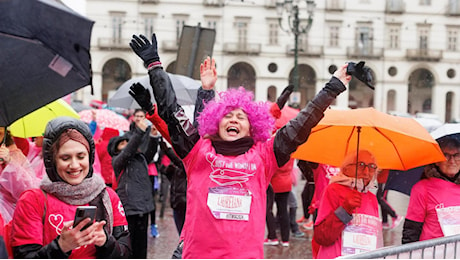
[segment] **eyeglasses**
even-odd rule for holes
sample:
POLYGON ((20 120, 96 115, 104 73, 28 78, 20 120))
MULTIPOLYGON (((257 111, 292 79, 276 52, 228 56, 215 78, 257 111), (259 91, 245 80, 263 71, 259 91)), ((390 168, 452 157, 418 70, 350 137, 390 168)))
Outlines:
POLYGON ((448 161, 452 159, 454 159, 456 161, 460 161, 460 153, 452 154, 444 153, 445 158, 446 156, 446 161, 448 161))
POLYGON ((353 163, 354 164, 350 164, 347 166, 357 166, 358 169, 362 171, 364 171, 366 168, 367 167, 369 171, 370 172, 372 173, 376 171, 377 167, 378 168, 376 164, 372 163, 367 164, 363 162, 358 162, 357 164, 353 163))

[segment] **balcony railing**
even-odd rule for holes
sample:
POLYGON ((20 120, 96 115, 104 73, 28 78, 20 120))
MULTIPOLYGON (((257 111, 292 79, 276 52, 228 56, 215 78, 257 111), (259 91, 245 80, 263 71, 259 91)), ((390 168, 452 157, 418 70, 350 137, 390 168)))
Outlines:
POLYGON ((406 57, 408 60, 415 61, 438 61, 442 59, 443 52, 442 50, 422 49, 407 49, 406 52, 406 57))
POLYGON ((386 3, 385 11, 386 13, 395 14, 401 14, 405 12, 405 7, 406 9, 405 2, 402 0, 387 0, 386 3))
MULTIPOLYGON (((320 57, 324 54, 323 47, 323 46, 302 45, 299 45, 298 48, 298 55, 301 56, 316 57, 320 57)), ((290 44, 286 46, 286 54, 291 55, 295 55, 294 47, 296 47, 292 44, 290 44)))
POLYGON ((117 49, 121 50, 130 49, 129 42, 130 44, 131 39, 125 38, 98 38, 98 47, 101 49, 117 49))
POLYGON ((216 6, 214 7, 223 6, 224 4, 224 0, 203 0, 203 4, 206 6, 216 6))
POLYGON ((325 9, 328 11, 343 11, 345 6, 345 0, 326 0, 326 4, 325 9))
POLYGON ((351 47, 347 47, 347 57, 350 58, 357 59, 361 58, 372 59, 379 59, 383 58, 384 53, 384 49, 382 48, 362 48, 355 46, 351 47))
POLYGON ((460 0, 449 0, 448 3, 446 10, 446 15, 451 16, 460 16, 460 0))
POLYGON ((137 0, 140 2, 138 3, 153 4, 158 4, 159 2, 159 0, 137 0))
POLYGON ((238 54, 255 55, 259 55, 261 51, 261 44, 257 43, 225 43, 223 46, 223 51, 227 54, 238 54))
POLYGON ((162 50, 168 52, 177 52, 179 47, 178 44, 178 42, 174 40, 165 40, 163 41, 162 42, 162 50))

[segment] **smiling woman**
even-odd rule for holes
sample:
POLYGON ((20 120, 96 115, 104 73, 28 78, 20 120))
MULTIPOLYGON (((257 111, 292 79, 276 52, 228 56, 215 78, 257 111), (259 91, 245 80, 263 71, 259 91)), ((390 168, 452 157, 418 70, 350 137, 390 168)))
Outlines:
MULTIPOLYGON (((264 258, 264 250, 263 246, 266 209, 266 190, 276 170, 286 165, 292 152, 307 139, 311 130, 323 116, 323 112, 341 92, 345 91, 351 76, 346 74, 346 65, 336 71, 331 79, 326 85, 298 115, 273 135, 274 120, 269 111, 269 103, 253 101, 254 93, 246 90, 242 87, 217 93, 218 97, 208 101, 217 79, 215 68, 215 61, 208 57, 200 66, 200 73, 202 84, 197 96, 196 107, 203 105, 203 109, 198 118, 198 130, 186 118, 183 108, 179 105, 169 77, 163 69, 158 55, 156 34, 153 34, 151 43, 144 35, 134 35, 130 45, 133 50, 144 62, 148 67, 152 91, 155 96, 160 117, 167 123, 174 149, 183 162, 187 176, 187 205, 183 236, 183 258, 264 258), (228 198, 239 203, 222 204, 217 203, 228 198)), ((145 89, 131 88, 133 97, 145 110, 150 111, 153 106, 144 100, 150 100, 149 91, 145 89)))
POLYGON ((26 190, 21 196, 17 204, 12 224, 13 234, 11 242, 14 258, 131 258, 130 237, 129 231, 124 228, 127 223, 122 205, 116 193, 110 188, 106 187, 100 173, 94 173, 93 166, 95 155, 95 145, 89 127, 82 121, 69 117, 59 117, 49 122, 45 131, 43 143, 43 156, 47 174, 43 178, 39 189, 26 190), (89 206, 97 206, 96 222, 92 223, 89 218, 82 221, 77 225, 73 226, 74 215, 78 206, 89 206), (91 224, 88 228, 83 230, 86 224, 91 224))

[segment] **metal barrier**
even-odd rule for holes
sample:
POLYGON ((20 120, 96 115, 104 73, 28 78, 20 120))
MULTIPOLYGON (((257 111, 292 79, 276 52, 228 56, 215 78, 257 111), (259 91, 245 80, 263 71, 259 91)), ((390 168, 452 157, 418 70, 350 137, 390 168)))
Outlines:
POLYGON ((445 237, 411 243, 395 246, 386 247, 363 253, 339 257, 343 259, 375 259, 379 258, 392 259, 455 259, 460 257, 460 235, 455 235, 453 236, 445 237))

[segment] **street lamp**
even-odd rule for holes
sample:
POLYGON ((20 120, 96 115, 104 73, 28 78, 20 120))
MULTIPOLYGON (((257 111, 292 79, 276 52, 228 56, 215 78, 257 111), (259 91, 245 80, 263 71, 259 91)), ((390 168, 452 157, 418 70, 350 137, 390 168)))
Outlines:
POLYGON ((290 103, 295 103, 299 104, 301 96, 299 90, 299 84, 298 61, 298 50, 299 52, 298 44, 299 36, 303 34, 307 35, 311 27, 313 19, 313 15, 316 4, 313 0, 305 0, 307 8, 306 9, 308 16, 307 23, 304 27, 300 25, 299 12, 299 5, 302 0, 277 0, 276 5, 276 13, 277 11, 279 25, 282 30, 286 32, 292 32, 295 36, 294 59, 294 90, 291 96, 290 103), (282 24, 283 12, 286 11, 288 18, 288 27, 289 28, 285 29, 282 24))

